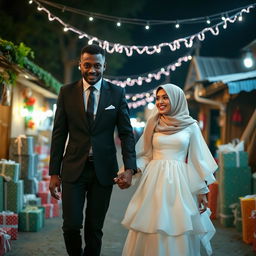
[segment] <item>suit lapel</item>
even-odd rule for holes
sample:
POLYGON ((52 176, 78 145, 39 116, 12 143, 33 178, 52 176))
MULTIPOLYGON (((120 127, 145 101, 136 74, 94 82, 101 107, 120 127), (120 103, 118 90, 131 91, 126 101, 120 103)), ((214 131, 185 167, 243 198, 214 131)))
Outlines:
POLYGON ((94 127, 96 125, 98 120, 101 115, 105 110, 105 106, 107 105, 111 98, 109 86, 107 82, 106 82, 103 78, 100 92, 100 96, 97 111, 94 123, 94 127))
POLYGON ((82 80, 81 80, 77 82, 76 87, 74 102, 77 102, 79 111, 79 116, 81 116, 82 120, 88 130, 89 128, 89 126, 88 121, 86 115, 84 101, 84 96, 83 85, 82 80))

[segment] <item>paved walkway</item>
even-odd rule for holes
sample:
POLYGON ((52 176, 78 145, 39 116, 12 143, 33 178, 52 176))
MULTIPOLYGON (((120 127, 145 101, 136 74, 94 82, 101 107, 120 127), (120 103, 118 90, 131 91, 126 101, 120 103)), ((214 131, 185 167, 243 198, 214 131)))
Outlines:
MULTIPOLYGON (((12 251, 5 255, 10 256, 66 256, 62 234, 61 225, 62 223, 61 218, 46 219, 46 225, 41 232, 33 233, 25 232, 27 233, 19 233, 19 239, 16 241, 12 241, 12 251)), ((135 188, 131 188, 123 191, 116 187, 114 189, 110 207, 106 220, 104 230, 104 235, 102 252, 102 256, 120 256, 127 232, 120 224, 121 219, 124 214, 127 204, 135 188)), ((237 232, 234 228, 223 228, 216 220, 215 225, 217 229, 217 233, 213 239, 212 244, 214 252, 214 256, 249 256, 256 255, 251 251, 251 246, 243 243, 241 239, 241 234, 237 232)), ((203 252, 201 256, 206 256, 203 252)))

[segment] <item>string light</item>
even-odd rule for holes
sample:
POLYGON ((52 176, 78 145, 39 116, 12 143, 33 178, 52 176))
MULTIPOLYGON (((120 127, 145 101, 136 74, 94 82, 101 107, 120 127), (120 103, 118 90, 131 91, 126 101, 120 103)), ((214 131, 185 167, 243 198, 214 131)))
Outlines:
POLYGON ((243 20, 242 14, 240 14, 238 20, 241 21, 243 20))
POLYGON ((145 27, 146 30, 149 30, 150 28, 149 23, 147 23, 145 27))
POLYGON ((178 20, 175 25, 175 28, 179 29, 178 28, 180 27, 180 23, 179 25, 178 20))
POLYGON ((174 72, 177 68, 181 66, 183 62, 186 62, 192 59, 192 55, 188 55, 180 58, 176 61, 171 64, 168 65, 157 70, 142 74, 138 75, 134 75, 130 77, 125 76, 119 77, 106 77, 106 80, 112 83, 122 87, 130 86, 139 85, 139 86, 143 84, 143 82, 150 83, 153 79, 156 80, 160 80, 162 76, 162 75, 167 76, 169 76, 171 72, 174 72))
MULTIPOLYGON (((116 23, 121 19, 123 23, 135 25, 140 25, 146 26, 144 25, 148 22, 153 26, 157 25, 176 24, 176 20, 149 20, 134 18, 119 17, 98 13, 93 13, 94 18, 96 18, 100 20, 103 20, 116 23)), ((88 11, 74 8, 57 3, 52 1, 44 0, 34 0, 34 2, 41 3, 48 5, 61 10, 65 10, 70 12, 84 16, 91 17, 92 13, 88 11)), ((249 5, 247 6, 238 8, 219 13, 218 13, 208 16, 211 20, 211 21, 215 21, 213 20, 219 21, 219 17, 222 15, 224 19, 225 17, 225 13, 230 15, 228 16, 231 16, 236 12, 248 7, 249 5)), ((205 23, 206 17, 194 17, 196 18, 180 19, 179 20, 179 24, 186 24, 205 23)), ((251 5, 255 5, 255 2, 254 4, 251 5)))
POLYGON ((66 32, 70 29, 69 28, 65 26, 63 30, 65 32, 66 32))
POLYGON ((211 21, 208 16, 206 22, 207 24, 211 24, 211 21))
POLYGON ((90 16, 89 18, 89 22, 90 20, 91 22, 94 20, 93 16, 90 16))
POLYGON ((29 2, 29 4, 32 4, 34 2, 31 0, 29 2))
POLYGON ((119 20, 116 25, 119 27, 121 26, 121 22, 119 20))
MULTIPOLYGON (((241 10, 237 13, 229 17, 210 27, 206 27, 197 33, 186 37, 177 39, 171 42, 164 42, 157 45, 144 46, 130 45, 123 45, 119 43, 113 43, 106 40, 102 40, 94 36, 87 34, 80 30, 73 27, 69 27, 69 30, 80 35, 82 34, 88 39, 88 43, 91 44, 95 42, 97 43, 109 53, 111 54, 115 52, 120 53, 120 54, 124 53, 128 56, 132 56, 135 51, 139 54, 147 54, 151 55, 155 53, 159 53, 163 47, 168 47, 171 51, 175 51, 179 49, 183 44, 187 48, 191 48, 196 40, 200 40, 201 41, 205 40, 205 34, 210 33, 215 36, 219 35, 220 29, 218 28, 222 26, 226 28, 228 23, 234 23, 237 19, 240 20, 243 13, 249 13, 252 8, 255 8, 256 4, 253 4, 241 10)), ((57 21, 65 27, 68 25, 62 20, 59 17, 52 15, 50 11, 43 7, 40 7, 40 10, 44 11, 48 16, 52 16, 57 21)), ((38 1, 35 0, 33 1, 39 5, 38 1)), ((150 28, 148 24, 148 29, 150 28)))

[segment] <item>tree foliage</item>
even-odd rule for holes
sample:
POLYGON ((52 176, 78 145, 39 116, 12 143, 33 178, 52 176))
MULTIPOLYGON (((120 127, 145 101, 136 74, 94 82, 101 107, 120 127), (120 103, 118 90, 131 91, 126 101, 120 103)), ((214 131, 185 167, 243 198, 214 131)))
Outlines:
MULTIPOLYGON (((23 42, 27 45, 32 48, 35 53, 35 62, 50 72, 61 81, 70 82, 70 80, 77 79, 79 75, 77 67, 80 49, 88 42, 84 39, 80 40, 77 35, 72 32, 63 33, 63 28, 56 22, 52 22, 48 21, 47 16, 38 12, 35 4, 29 5, 27 1, 12 0, 10 1, 0 2, 0 15, 1 19, 0 26, 0 37, 12 41, 17 44, 23 42)), ((127 26, 120 28, 116 27, 114 23, 100 20, 96 20, 94 23, 89 22, 87 17, 70 13, 66 11, 61 11, 45 5, 54 14, 60 17, 66 22, 76 27, 89 34, 97 36, 99 38, 111 41, 119 42, 127 44, 131 43, 131 27, 127 26)), ((136 13, 142 9, 146 2, 146 0, 139 1, 135 0, 124 1, 112 0, 106 0, 98 1, 94 0, 88 1, 78 0, 62 1, 54 0, 58 3, 93 12, 101 13, 121 17, 135 17, 136 13)), ((115 75, 125 62, 126 58, 124 55, 116 54, 107 57, 107 67, 106 74, 115 75)))

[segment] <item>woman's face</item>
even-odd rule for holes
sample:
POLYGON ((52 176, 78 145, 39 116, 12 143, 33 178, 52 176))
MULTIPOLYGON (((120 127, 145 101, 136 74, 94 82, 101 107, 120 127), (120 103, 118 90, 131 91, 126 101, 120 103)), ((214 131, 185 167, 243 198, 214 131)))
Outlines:
POLYGON ((166 114, 170 113, 171 109, 171 106, 169 98, 165 91, 166 90, 160 89, 159 89, 156 95, 156 106, 158 110, 159 113, 162 114, 166 114))

